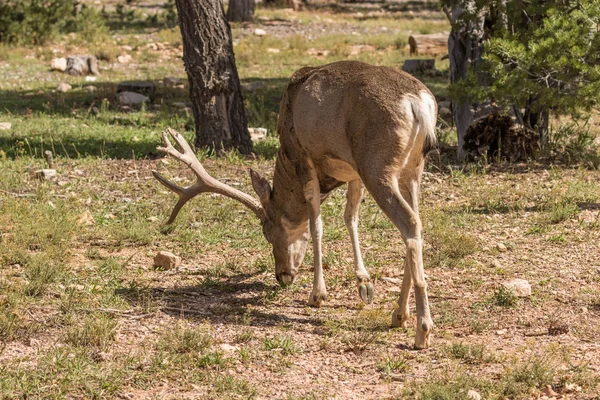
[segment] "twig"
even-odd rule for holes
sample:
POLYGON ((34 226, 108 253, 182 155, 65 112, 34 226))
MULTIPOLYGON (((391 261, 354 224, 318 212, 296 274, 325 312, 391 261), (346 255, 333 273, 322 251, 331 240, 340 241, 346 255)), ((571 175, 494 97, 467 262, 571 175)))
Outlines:
POLYGON ((524 336, 529 337, 533 337, 544 336, 548 334, 548 332, 546 331, 540 331, 536 332, 528 332, 524 333, 524 336))
POLYGON ((0 192, 17 197, 34 197, 35 195, 36 194, 26 193, 17 193, 4 190, 0 189, 0 192))
POLYGON ((163 312, 169 311, 174 312, 180 312, 181 315, 187 314, 204 315, 208 316, 212 315, 212 313, 204 311, 195 310, 179 308, 175 307, 160 307, 163 312))

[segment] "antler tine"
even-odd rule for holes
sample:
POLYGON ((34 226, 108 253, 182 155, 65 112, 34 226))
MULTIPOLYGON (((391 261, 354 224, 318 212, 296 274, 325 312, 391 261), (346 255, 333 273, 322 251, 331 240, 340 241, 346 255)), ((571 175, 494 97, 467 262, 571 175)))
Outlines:
POLYGON ((209 192, 221 194, 239 201, 253 211, 260 219, 264 218, 264 212, 259 202, 251 196, 227 185, 210 176, 196 157, 194 152, 188 143, 182 135, 171 128, 167 128, 167 131, 161 133, 161 138, 164 146, 158 146, 157 150, 164 152, 182 162, 192 169, 197 177, 197 181, 194 185, 183 188, 169 181, 156 171, 152 171, 153 175, 159 182, 179 196, 179 199, 175 206, 167 223, 170 224, 175 220, 179 212, 185 203, 200 193, 209 192), (174 147, 169 139, 168 134, 172 137, 181 150, 180 152, 174 147))

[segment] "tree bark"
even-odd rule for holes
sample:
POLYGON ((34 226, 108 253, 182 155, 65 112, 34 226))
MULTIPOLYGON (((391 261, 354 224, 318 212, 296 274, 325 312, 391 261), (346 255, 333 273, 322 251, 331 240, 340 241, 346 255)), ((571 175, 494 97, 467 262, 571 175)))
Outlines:
POLYGON ((228 9, 227 14, 227 20, 230 22, 241 22, 252 21, 254 13, 255 4, 255 0, 230 0, 228 9))
POLYGON ((176 3, 183 42, 183 58, 189 81, 191 102, 195 120, 196 134, 195 147, 200 148, 207 147, 218 152, 235 148, 244 154, 252 152, 252 144, 247 128, 247 123, 233 49, 230 27, 226 19, 221 0, 176 0, 176 3))
MULTIPOLYGON (((448 39, 448 48, 450 64, 451 79, 451 83, 456 83, 466 78, 469 70, 476 71, 477 65, 481 60, 483 49, 482 43, 484 35, 484 20, 483 16, 471 19, 467 22, 460 21, 463 13, 468 12, 472 13, 475 9, 475 2, 472 0, 467 0, 464 7, 455 7, 452 11, 445 9, 448 17, 452 25, 452 30, 448 39)), ((458 139, 458 151, 457 156, 459 160, 463 160, 466 154, 463 148, 466 131, 473 121, 474 117, 473 110, 473 105, 470 99, 467 97, 457 101, 453 105, 453 118, 456 126, 458 139)))

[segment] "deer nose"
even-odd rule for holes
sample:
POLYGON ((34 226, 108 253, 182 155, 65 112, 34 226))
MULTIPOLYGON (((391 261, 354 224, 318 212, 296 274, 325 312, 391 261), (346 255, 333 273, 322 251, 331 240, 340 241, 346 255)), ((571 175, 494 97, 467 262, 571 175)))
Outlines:
POLYGON ((279 283, 283 286, 288 286, 293 282, 294 278, 294 277, 286 273, 282 273, 280 274, 276 274, 276 278, 279 283))

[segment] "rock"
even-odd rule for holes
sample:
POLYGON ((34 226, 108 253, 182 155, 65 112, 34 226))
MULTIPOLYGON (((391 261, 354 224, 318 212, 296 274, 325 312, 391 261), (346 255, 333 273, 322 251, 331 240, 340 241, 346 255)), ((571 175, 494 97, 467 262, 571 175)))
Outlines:
POLYGON ((256 28, 254 31, 254 35, 259 36, 263 36, 267 34, 268 33, 264 30, 259 28, 256 28))
POLYGON ((181 263, 181 258, 169 252, 165 251, 160 251, 154 258, 154 266, 163 268, 167 269, 171 269, 176 267, 181 263))
POLYGON ((181 80, 179 78, 173 77, 166 77, 163 79, 163 83, 165 87, 171 88, 176 87, 176 86, 181 84, 181 80))
POLYGON ((273 54, 280 53, 280 49, 276 48, 267 48, 267 52, 270 53, 275 53, 273 54))
POLYGON ((117 88, 117 92, 132 92, 141 93, 145 95, 150 96, 155 93, 156 89, 156 85, 150 81, 124 81, 119 83, 117 88))
POLYGON ((498 269, 502 268, 502 265, 499 260, 495 259, 493 261, 492 259, 491 266, 498 269))
POLYGON ((12 124, 8 122, 0 122, 0 131, 3 130, 11 130, 12 126, 12 124))
POLYGON ((450 109, 445 107, 440 107, 438 111, 438 115, 443 118, 447 118, 452 116, 452 113, 450 109))
POLYGON ((449 109, 451 108, 451 101, 449 100, 441 100, 439 101, 438 102, 438 107, 440 108, 445 107, 449 109))
POLYGON ((506 289, 510 290, 518 297, 526 297, 530 296, 532 291, 530 283, 526 280, 517 278, 503 284, 506 289))
POLYGON ((78 220, 78 224, 80 225, 87 226, 91 226, 95 224, 95 222, 94 218, 92 214, 89 210, 85 210, 81 215, 78 220))
POLYGON ((358 55, 365 52, 371 52, 375 50, 375 47, 370 45, 354 45, 350 47, 350 55, 358 55))
POLYGON ((331 52, 328 50, 324 50, 312 48, 311 48, 307 50, 307 54, 317 56, 326 56, 331 52))
POLYGON ((265 82, 261 81, 255 81, 244 85, 244 89, 248 91, 254 91, 258 89, 262 88, 266 85, 265 82))
POLYGON ((467 395, 467 399, 472 400, 481 400, 481 395, 476 391, 472 389, 468 391, 467 395))
POLYGON ((97 58, 95 56, 85 55, 78 55, 76 56, 69 56, 67 59, 67 68, 65 72, 70 75, 77 76, 89 75, 90 74, 95 75, 99 75, 98 64, 97 58))
POLYGON ((121 64, 129 64, 132 60, 132 59, 131 55, 127 54, 124 54, 117 57, 117 62, 121 64))
POLYGON ((224 343, 219 345, 220 349, 227 353, 231 353, 236 351, 239 350, 239 347, 224 343))
POLYGON ((97 79, 97 77, 95 76, 86 76, 85 79, 86 82, 95 82, 97 79))
POLYGON ((55 70, 63 72, 66 71, 67 67, 67 59, 65 58, 56 58, 51 60, 51 70, 55 70))
POLYGON ((120 104, 126 106, 130 106, 139 105, 150 100, 148 97, 138 93, 126 91, 119 93, 118 98, 120 104))
POLYGON ((61 82, 56 89, 56 91, 60 92, 65 93, 71 90, 72 88, 72 86, 71 85, 67 83, 61 82))
POLYGON ((180 108, 186 108, 187 106, 185 102, 174 102, 171 104, 175 107, 180 108))
POLYGON ((129 52, 133 51, 133 50, 132 46, 126 45, 121 46, 122 49, 126 51, 130 51, 129 52))
POLYGON ((248 128, 249 133, 252 141, 260 141, 265 139, 267 134, 267 129, 265 128, 248 128))
POLYGON ((39 170, 36 170, 34 174, 35 174, 35 177, 41 180, 45 180, 46 181, 56 179, 57 175, 57 173, 55 169, 43 169, 39 170))
POLYGON ((502 243, 498 243, 496 246, 496 249, 500 252, 505 252, 507 251, 507 247, 502 243))
POLYGON ((84 89, 89 92, 92 93, 96 92, 97 88, 95 86, 91 85, 87 86, 84 89))

